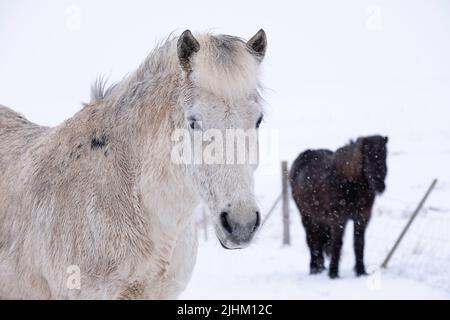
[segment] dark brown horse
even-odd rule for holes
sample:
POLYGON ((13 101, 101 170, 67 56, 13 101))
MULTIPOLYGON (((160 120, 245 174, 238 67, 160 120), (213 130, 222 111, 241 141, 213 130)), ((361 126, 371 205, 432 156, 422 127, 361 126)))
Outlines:
POLYGON ((339 149, 334 153, 328 150, 308 150, 300 154, 291 168, 290 177, 293 197, 301 214, 307 237, 307 241, 311 254, 310 273, 314 274, 322 272, 325 268, 324 263, 324 252, 331 255, 329 274, 330 278, 337 278, 344 231, 348 220, 354 220, 354 246, 356 261, 355 271, 358 276, 366 274, 364 262, 364 253, 365 231, 369 221, 376 194, 385 191, 385 180, 387 173, 387 166, 386 162, 388 137, 371 136, 361 138, 339 149))

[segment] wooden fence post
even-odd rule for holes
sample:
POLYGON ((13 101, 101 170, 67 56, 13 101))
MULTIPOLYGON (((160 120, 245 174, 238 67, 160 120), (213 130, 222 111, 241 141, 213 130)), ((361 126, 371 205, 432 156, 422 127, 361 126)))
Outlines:
POLYGON ((399 237, 395 243, 393 247, 384 261, 382 265, 382 268, 387 268, 388 264, 398 247, 404 237, 423 206, 425 202, 437 183, 437 179, 434 179, 432 183, 425 194, 412 215, 410 219, 401 233, 399 237))
POLYGON ((288 165, 287 161, 282 161, 281 165, 282 181, 282 204, 283 238, 283 245, 290 245, 291 241, 290 240, 290 230, 289 207, 289 183, 288 179, 289 179, 288 165))

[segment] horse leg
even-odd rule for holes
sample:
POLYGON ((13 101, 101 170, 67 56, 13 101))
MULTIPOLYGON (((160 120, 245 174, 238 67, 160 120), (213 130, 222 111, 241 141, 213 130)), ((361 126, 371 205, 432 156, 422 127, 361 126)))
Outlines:
POLYGON ((317 232, 317 241, 318 245, 317 252, 317 263, 319 271, 320 272, 324 271, 326 269, 324 257, 326 245, 327 243, 326 230, 323 226, 319 226, 317 232))
POLYGON ((321 234, 318 225, 311 222, 305 223, 305 228, 307 236, 307 241, 310 251, 311 256, 310 269, 310 274, 317 274, 321 272, 325 269, 324 265, 323 250, 323 244, 321 240, 321 234))
POLYGON ((342 246, 343 242, 343 237, 345 229, 345 222, 339 222, 337 225, 332 227, 331 238, 331 257, 329 275, 330 279, 334 279, 339 277, 339 264, 341 253, 342 246))
POLYGON ((365 236, 365 232, 368 224, 366 219, 358 219, 354 221, 354 249, 356 261, 355 270, 357 276, 367 275, 364 262, 364 256, 365 236))

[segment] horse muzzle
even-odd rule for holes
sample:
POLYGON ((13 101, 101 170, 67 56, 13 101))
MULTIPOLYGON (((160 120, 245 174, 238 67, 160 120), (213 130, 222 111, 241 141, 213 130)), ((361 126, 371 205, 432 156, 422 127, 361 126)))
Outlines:
POLYGON ((226 249, 241 249, 247 247, 250 243, 258 229, 260 225, 260 214, 258 210, 253 213, 253 218, 248 221, 243 223, 234 219, 232 215, 228 211, 224 211, 220 213, 219 220, 217 227, 217 236, 222 246, 226 249))

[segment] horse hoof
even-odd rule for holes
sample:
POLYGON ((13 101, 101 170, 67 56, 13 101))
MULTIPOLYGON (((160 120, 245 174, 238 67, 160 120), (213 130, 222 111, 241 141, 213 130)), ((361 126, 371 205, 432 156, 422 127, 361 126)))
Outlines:
POLYGON ((329 278, 332 279, 338 279, 339 277, 338 273, 336 273, 332 272, 334 273, 329 273, 329 278))
POLYGON ((369 274, 366 271, 365 267, 363 266, 359 267, 355 267, 354 269, 357 276, 358 277, 362 276, 366 276, 369 274))
POLYGON ((323 267, 314 267, 316 268, 311 268, 310 270, 310 274, 312 275, 316 275, 321 273, 326 269, 323 267))

